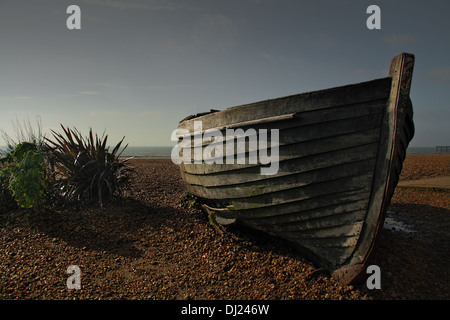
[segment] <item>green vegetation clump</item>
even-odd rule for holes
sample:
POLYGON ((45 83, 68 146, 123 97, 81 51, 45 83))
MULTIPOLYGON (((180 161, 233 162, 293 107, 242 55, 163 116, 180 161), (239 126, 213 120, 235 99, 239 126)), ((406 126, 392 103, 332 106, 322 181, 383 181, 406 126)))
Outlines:
MULTIPOLYGON (((44 156, 42 152, 37 148, 36 144, 28 142, 22 142, 16 146, 13 151, 0 160, 5 166, 0 172, 0 180, 2 185, 2 189, 6 188, 10 190, 12 196, 16 201, 20 207, 27 208, 33 208, 38 209, 42 207, 44 200, 44 195, 47 184, 44 156)), ((4 189, 1 193, 6 193, 4 189)))
POLYGON ((180 206, 184 208, 189 208, 189 209, 198 207, 198 200, 195 196, 188 192, 186 192, 183 196, 180 201, 180 206))
POLYGON ((107 136, 97 137, 90 129, 88 137, 83 137, 77 129, 68 129, 61 125, 63 134, 52 131, 54 140, 47 139, 41 134, 40 127, 37 135, 28 122, 24 129, 20 128, 15 130, 19 143, 13 140, 2 131, 3 137, 7 144, 7 149, 0 152, 0 213, 9 212, 20 207, 28 209, 39 210, 43 208, 54 208, 63 205, 84 205, 97 202, 102 211, 107 203, 117 196, 121 196, 130 183, 133 171, 128 165, 127 160, 121 160, 120 156, 126 146, 120 151, 124 138, 111 150, 107 145, 107 136))

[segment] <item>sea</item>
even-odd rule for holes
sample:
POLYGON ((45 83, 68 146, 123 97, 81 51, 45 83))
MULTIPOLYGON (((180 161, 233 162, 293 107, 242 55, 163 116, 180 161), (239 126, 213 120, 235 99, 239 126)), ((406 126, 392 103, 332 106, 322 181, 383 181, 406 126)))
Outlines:
MULTIPOLYGON (((149 146, 147 147, 138 147, 128 146, 122 154, 122 157, 133 157, 139 159, 162 159, 171 157, 172 146, 160 147, 149 146)), ((446 154, 450 154, 450 150, 446 152, 437 151, 435 147, 411 147, 407 149, 407 154, 414 155, 431 155, 446 154)))
MULTIPOLYGON (((129 146, 121 153, 121 158, 149 159, 170 159, 173 146, 129 146)), ((431 155, 446 154, 450 154, 450 147, 447 152, 443 151, 438 151, 436 147, 411 147, 407 149, 407 155, 431 155)), ((6 147, 0 146, 0 150, 6 150, 6 147)))
POLYGON ((447 151, 441 151, 436 148, 438 147, 411 147, 407 148, 407 154, 410 155, 433 155, 446 154, 450 154, 450 147, 448 146, 446 147, 447 151))
MULTIPOLYGON (((171 159, 171 152, 174 146, 128 146, 124 149, 119 150, 119 152, 122 151, 120 158, 126 158, 147 159, 171 159)), ((7 150, 7 146, 0 146, 0 158, 3 152, 7 150)), ((112 147, 109 149, 112 150, 112 147)))
POLYGON ((121 153, 121 158, 125 158, 146 159, 171 159, 171 152, 174 146, 129 146, 121 153))

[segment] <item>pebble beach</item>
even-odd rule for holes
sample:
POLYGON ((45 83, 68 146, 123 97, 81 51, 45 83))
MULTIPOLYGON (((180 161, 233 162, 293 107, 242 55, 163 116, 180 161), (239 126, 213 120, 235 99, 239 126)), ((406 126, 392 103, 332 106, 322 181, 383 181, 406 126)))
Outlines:
MULTIPOLYGON (((383 229, 372 257, 372 264, 379 265, 381 272, 381 289, 369 290, 364 283, 344 286, 333 280, 329 274, 315 272, 317 268, 282 240, 234 226, 215 228, 210 224, 207 216, 197 209, 180 207, 180 201, 185 191, 178 167, 168 159, 141 159, 129 161, 137 173, 131 190, 122 199, 108 205, 103 213, 95 206, 74 210, 52 211, 37 213, 21 211, 0 215, 0 300, 70 300, 74 299, 133 300, 328 300, 450 299, 450 195, 448 190, 397 188, 388 211, 388 218, 407 226, 407 231, 394 227, 383 229), (70 265, 77 265, 81 271, 81 290, 69 290, 66 282, 69 276, 66 272, 70 265)), ((429 177, 450 176, 450 155, 407 155, 400 180, 415 180, 429 177)))

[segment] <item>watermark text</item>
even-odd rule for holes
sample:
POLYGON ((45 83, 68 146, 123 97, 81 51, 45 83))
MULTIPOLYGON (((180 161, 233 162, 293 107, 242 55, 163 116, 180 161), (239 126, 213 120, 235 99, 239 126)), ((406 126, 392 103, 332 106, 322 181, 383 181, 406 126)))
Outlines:
POLYGON ((261 129, 258 130, 250 128, 245 131, 241 128, 225 130, 225 135, 219 130, 214 128, 205 130, 202 129, 202 121, 194 121, 194 132, 192 133, 186 129, 177 129, 172 132, 171 141, 178 141, 177 145, 172 149, 171 156, 172 161, 176 164, 200 164, 204 162, 206 164, 224 164, 224 159, 226 164, 247 164, 253 164, 270 165, 267 167, 261 167, 260 170, 261 175, 273 175, 277 173, 279 168, 279 129, 261 129))

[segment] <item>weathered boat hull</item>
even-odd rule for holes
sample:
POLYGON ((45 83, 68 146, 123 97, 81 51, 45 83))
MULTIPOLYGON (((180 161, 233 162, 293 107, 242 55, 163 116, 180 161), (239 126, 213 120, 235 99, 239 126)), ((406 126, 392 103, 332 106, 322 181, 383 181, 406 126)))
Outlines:
MULTIPOLYGON (((278 172, 273 175, 260 175, 261 163, 252 164, 247 161, 243 164, 191 163, 181 163, 180 168, 188 192, 198 197, 205 207, 214 212, 218 220, 238 222, 288 240, 307 254, 313 261, 331 272, 334 278, 345 284, 353 282, 364 272, 378 233, 383 225, 385 213, 396 186, 408 145, 414 134, 414 126, 412 120, 412 107, 409 96, 414 60, 414 55, 402 54, 392 59, 389 77, 362 83, 243 105, 181 121, 178 128, 194 132, 194 121, 201 121, 203 131, 215 128, 224 131, 230 128, 279 130, 279 143, 278 172)), ((244 156, 248 160, 251 149, 247 145, 244 156)), ((208 146, 203 143, 202 150, 208 146)))

